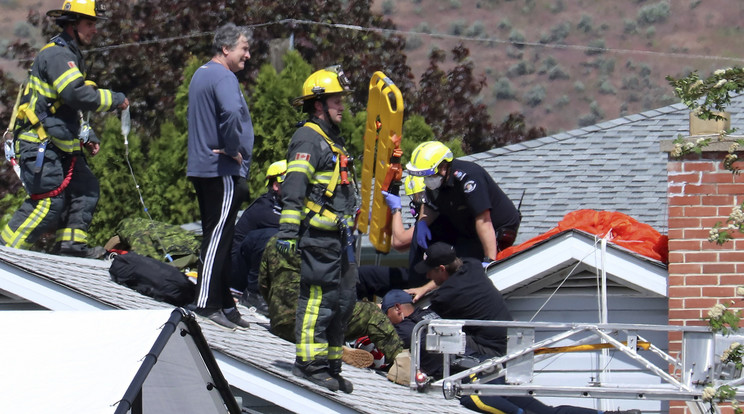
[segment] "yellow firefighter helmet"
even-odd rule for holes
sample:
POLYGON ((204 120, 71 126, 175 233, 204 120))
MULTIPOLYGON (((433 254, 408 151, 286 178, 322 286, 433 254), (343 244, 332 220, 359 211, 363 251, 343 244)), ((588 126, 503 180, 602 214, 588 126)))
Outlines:
POLYGON ((307 78, 303 85, 302 92, 302 96, 292 99, 292 106, 302 106, 306 101, 326 97, 335 94, 341 94, 346 95, 351 94, 350 83, 348 79, 345 75, 340 65, 337 65, 316 71, 307 78))
POLYGON ((102 4, 94 0, 64 0, 63 4, 61 9, 47 11, 47 16, 55 18, 68 17, 75 19, 81 17, 92 19, 107 19, 102 15, 104 11, 102 4))
POLYGON ((271 164, 268 168, 266 173, 266 177, 265 186, 268 186, 271 178, 275 178, 278 183, 284 182, 284 175, 287 170, 287 164, 286 160, 281 160, 271 164))
POLYGON ((412 153, 410 160, 406 166, 409 174, 415 176, 424 177, 433 175, 437 173, 437 169, 442 161, 452 161, 454 157, 449 148, 439 141, 428 141, 417 146, 412 153))

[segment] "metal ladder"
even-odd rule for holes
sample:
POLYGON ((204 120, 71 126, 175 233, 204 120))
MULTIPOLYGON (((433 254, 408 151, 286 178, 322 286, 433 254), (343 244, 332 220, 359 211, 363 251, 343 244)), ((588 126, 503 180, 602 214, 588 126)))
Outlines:
MULTIPOLYGON (((720 353, 733 341, 744 343, 744 337, 716 335, 706 327, 631 324, 604 324, 455 320, 434 319, 419 322, 413 330, 411 354, 410 388, 420 391, 441 388, 445 398, 450 399, 464 395, 531 396, 671 400, 685 401, 693 413, 710 413, 710 405, 702 400, 703 389, 707 386, 717 387, 723 385, 740 386, 744 380, 732 364, 721 364, 720 353), (614 350, 626 356, 627 361, 637 366, 640 372, 654 374, 661 382, 654 386, 616 383, 604 380, 598 371, 593 378, 599 379, 582 384, 549 386, 534 384, 535 364, 568 352, 614 350), (449 362, 453 356, 464 354, 466 335, 462 328, 471 326, 507 327, 508 333, 507 355, 489 359, 474 367, 457 373, 451 373, 449 362), (426 351, 443 354, 443 378, 434 382, 420 373, 421 359, 420 350, 425 336, 426 351), (641 336, 650 332, 681 333, 681 352, 679 358, 675 358, 641 336), (657 356, 672 368, 671 372, 658 366, 644 356, 643 351, 657 356), (487 384, 500 376, 505 376, 506 384, 487 384), (568 346, 555 347, 567 342, 568 346), (471 381, 471 374, 478 379, 471 381)), ((737 391, 737 397, 744 397, 744 392, 737 391)))

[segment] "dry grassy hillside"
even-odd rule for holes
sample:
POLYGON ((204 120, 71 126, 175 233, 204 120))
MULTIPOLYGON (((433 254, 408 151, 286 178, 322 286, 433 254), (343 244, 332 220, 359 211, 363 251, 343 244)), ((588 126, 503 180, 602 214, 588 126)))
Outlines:
MULTIPOLYGON (((744 65, 741 41, 744 22, 744 0, 698 0, 373 0, 373 9, 392 19, 400 30, 407 33, 407 60, 418 78, 428 64, 428 53, 434 45, 449 52, 457 42, 462 42, 469 48, 476 72, 486 77, 487 84, 481 97, 490 109, 495 123, 511 112, 522 112, 527 116, 529 126, 541 126, 554 133, 678 102, 664 78, 668 75, 678 76, 693 70, 705 75, 718 68, 744 65)), ((31 37, 43 42, 36 31, 24 22, 29 9, 47 10, 61 6, 63 0, 1 0, 0 48, 4 48, 13 36, 31 37)), ((0 60, 0 69, 13 69, 9 62, 0 60)))
POLYGON ((422 33, 408 35, 408 60, 418 77, 428 64, 427 55, 433 46, 449 51, 458 42, 463 42, 469 49, 478 74, 486 75, 488 84, 482 95, 496 121, 512 111, 524 112, 530 125, 544 126, 550 134, 678 102, 665 79, 666 75, 678 76, 696 69, 705 76, 717 68, 744 65, 744 50, 741 45, 744 17, 744 2, 737 0, 700 1, 696 0, 375 0, 373 9, 390 17, 400 30, 422 33), (522 47, 510 41, 525 43, 522 47))

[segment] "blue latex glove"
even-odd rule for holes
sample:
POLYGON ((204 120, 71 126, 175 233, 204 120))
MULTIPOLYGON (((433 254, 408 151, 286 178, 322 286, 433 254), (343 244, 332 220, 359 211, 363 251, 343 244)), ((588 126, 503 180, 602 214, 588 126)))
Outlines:
POLYGON ((276 244, 277 250, 281 253, 285 255, 290 254, 294 254, 297 249, 297 241, 294 239, 277 239, 276 244))
POLYGON ((388 206, 391 210, 396 209, 401 209, 401 200, 399 196, 385 191, 381 192, 385 199, 385 201, 388 206))
POLYGON ((427 224, 424 220, 420 220, 415 223, 416 239, 417 243, 421 248, 426 249, 428 248, 428 242, 432 238, 430 229, 429 229, 427 224))

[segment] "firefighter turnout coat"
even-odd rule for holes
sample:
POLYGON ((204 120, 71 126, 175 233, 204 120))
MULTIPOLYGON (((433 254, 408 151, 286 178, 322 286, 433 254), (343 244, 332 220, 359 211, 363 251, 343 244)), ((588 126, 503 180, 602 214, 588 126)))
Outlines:
POLYGON ((96 87, 92 82, 84 80, 86 71, 82 55, 75 40, 66 33, 62 33, 40 50, 32 65, 21 103, 18 109, 18 123, 15 130, 14 148, 21 167, 21 178, 29 195, 0 234, 0 243, 19 248, 29 248, 41 234, 57 227, 57 242, 86 243, 88 228, 99 197, 98 181, 88 167, 81 150, 81 139, 98 141, 88 128, 81 135, 82 111, 108 111, 121 105, 126 99, 124 94, 96 87))
POLYGON ((295 332, 297 359, 301 361, 317 361, 322 364, 329 360, 340 360, 345 328, 356 300, 355 287, 357 271, 353 258, 353 238, 351 230, 357 206, 356 188, 352 172, 345 174, 341 159, 349 155, 337 128, 318 118, 313 118, 296 131, 289 145, 287 172, 282 186, 283 208, 280 221, 279 239, 298 239, 301 262, 301 281, 295 332))

